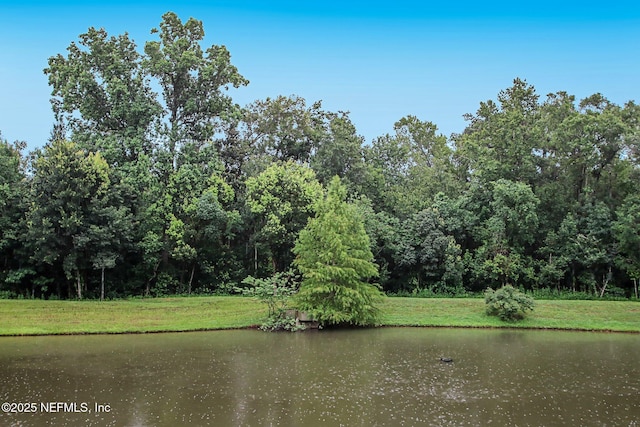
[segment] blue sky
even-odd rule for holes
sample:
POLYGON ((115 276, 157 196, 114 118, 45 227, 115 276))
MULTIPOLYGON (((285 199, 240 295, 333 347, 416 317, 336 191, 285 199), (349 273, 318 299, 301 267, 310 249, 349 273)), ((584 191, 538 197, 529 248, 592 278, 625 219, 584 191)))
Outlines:
POLYGON ((295 94, 307 99, 308 104, 321 99, 325 109, 349 111, 356 128, 367 141, 393 131, 393 123, 409 113, 434 122, 445 135, 464 130, 463 114, 475 112, 481 100, 495 99, 500 90, 509 87, 516 76, 528 80, 541 96, 563 89, 581 99, 598 91, 619 105, 631 100, 640 101, 640 7, 637 2, 600 2, 594 5, 576 1, 500 2, 456 1, 431 5, 424 2, 398 1, 384 3, 328 0, 323 2, 277 1, 268 2, 246 1, 118 1, 95 3, 84 1, 49 2, 40 1, 0 2, 0 131, 6 140, 26 140, 30 148, 40 147, 47 141, 53 121, 49 100, 50 90, 42 70, 50 56, 65 52, 66 47, 90 26, 103 27, 113 36, 127 31, 140 48, 152 37, 148 31, 158 25, 164 12, 174 11, 184 20, 192 16, 203 21, 206 34, 205 45, 226 44, 239 71, 252 82, 247 87, 231 92, 235 102, 244 105, 256 99, 295 94))

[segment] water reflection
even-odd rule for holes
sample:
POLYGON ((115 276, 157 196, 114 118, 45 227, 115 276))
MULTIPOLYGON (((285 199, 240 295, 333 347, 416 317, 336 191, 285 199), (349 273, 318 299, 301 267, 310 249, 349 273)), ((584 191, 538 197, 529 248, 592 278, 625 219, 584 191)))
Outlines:
POLYGON ((255 331, 235 331, 117 336, 21 337, 0 339, 0 402, 46 402, 88 403, 89 412, 0 413, 0 425, 174 426, 179 425, 260 426, 290 426, 487 425, 599 425, 629 426, 640 422, 640 370, 636 359, 640 349, 640 335, 529 331, 388 328, 356 331, 329 331, 295 334, 272 334, 255 331), (94 404, 108 405, 109 411, 97 413, 94 404), (453 363, 441 363, 440 357, 453 357, 453 363))

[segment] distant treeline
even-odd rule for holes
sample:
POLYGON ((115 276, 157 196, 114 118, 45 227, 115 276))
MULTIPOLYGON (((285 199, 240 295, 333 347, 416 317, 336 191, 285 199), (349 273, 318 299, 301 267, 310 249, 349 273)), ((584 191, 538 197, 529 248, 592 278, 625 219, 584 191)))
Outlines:
POLYGON ((263 277, 292 268, 292 248, 332 177, 339 176, 363 219, 385 292, 431 291, 451 294, 510 284, 527 289, 546 288, 602 295, 637 296, 637 282, 640 277, 640 107, 632 102, 617 106, 598 93, 580 101, 563 91, 541 98, 530 84, 520 79, 466 116, 467 128, 449 137, 439 134, 436 125, 409 115, 397 121, 392 132, 365 143, 346 113, 325 111, 319 101, 310 105, 297 96, 268 98, 240 108, 226 91, 249 83, 232 64, 225 46, 202 47, 203 23, 192 18, 185 22, 169 12, 142 51, 126 34, 113 36, 92 27, 68 47, 66 54, 49 57, 48 75, 56 120, 48 143, 26 155, 24 143, 10 143, 0 138, 0 296, 93 298, 135 295, 229 292, 248 276, 263 277))

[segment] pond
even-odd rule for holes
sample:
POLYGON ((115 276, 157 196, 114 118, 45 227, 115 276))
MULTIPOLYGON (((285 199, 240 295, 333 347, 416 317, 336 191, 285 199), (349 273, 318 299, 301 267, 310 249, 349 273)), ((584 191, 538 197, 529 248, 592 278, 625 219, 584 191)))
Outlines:
POLYGON ((545 331, 393 328, 295 333, 268 333, 252 330, 136 335, 34 337, 0 337, 0 426, 82 425, 105 426, 411 426, 517 426, 640 426, 640 335, 545 331), (441 356, 454 359, 449 363, 441 362, 441 356))

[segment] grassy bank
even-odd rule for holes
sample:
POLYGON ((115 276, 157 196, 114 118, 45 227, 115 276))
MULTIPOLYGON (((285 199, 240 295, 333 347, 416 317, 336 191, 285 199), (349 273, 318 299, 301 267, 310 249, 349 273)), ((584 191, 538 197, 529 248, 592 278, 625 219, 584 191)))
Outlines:
POLYGON ((54 301, 32 300, 0 300, 0 335, 29 335, 52 334, 152 332, 242 328, 258 324, 266 314, 266 309, 259 303, 249 298, 231 297, 198 297, 184 298, 178 297, 106 301, 54 301))
MULTIPOLYGON (((266 309, 254 299, 237 297, 191 297, 124 300, 103 302, 87 301, 0 300, 0 335, 28 335, 51 334, 151 332, 241 328, 259 324, 266 314, 266 309)), ((624 301, 538 301, 536 309, 523 321, 515 323, 506 323, 484 314, 484 303, 482 299, 442 299, 386 298, 382 308, 382 321, 385 326, 445 326, 468 327, 509 327, 640 332, 640 303, 624 301)))
POLYGON ((387 298, 384 307, 383 324, 391 326, 443 326, 466 327, 506 327, 556 329, 566 329, 627 332, 640 332, 640 303, 633 301, 614 301, 546 300, 536 301, 536 309, 523 320, 512 323, 503 322, 496 317, 487 316, 484 312, 485 305, 483 299, 445 299, 387 298))

